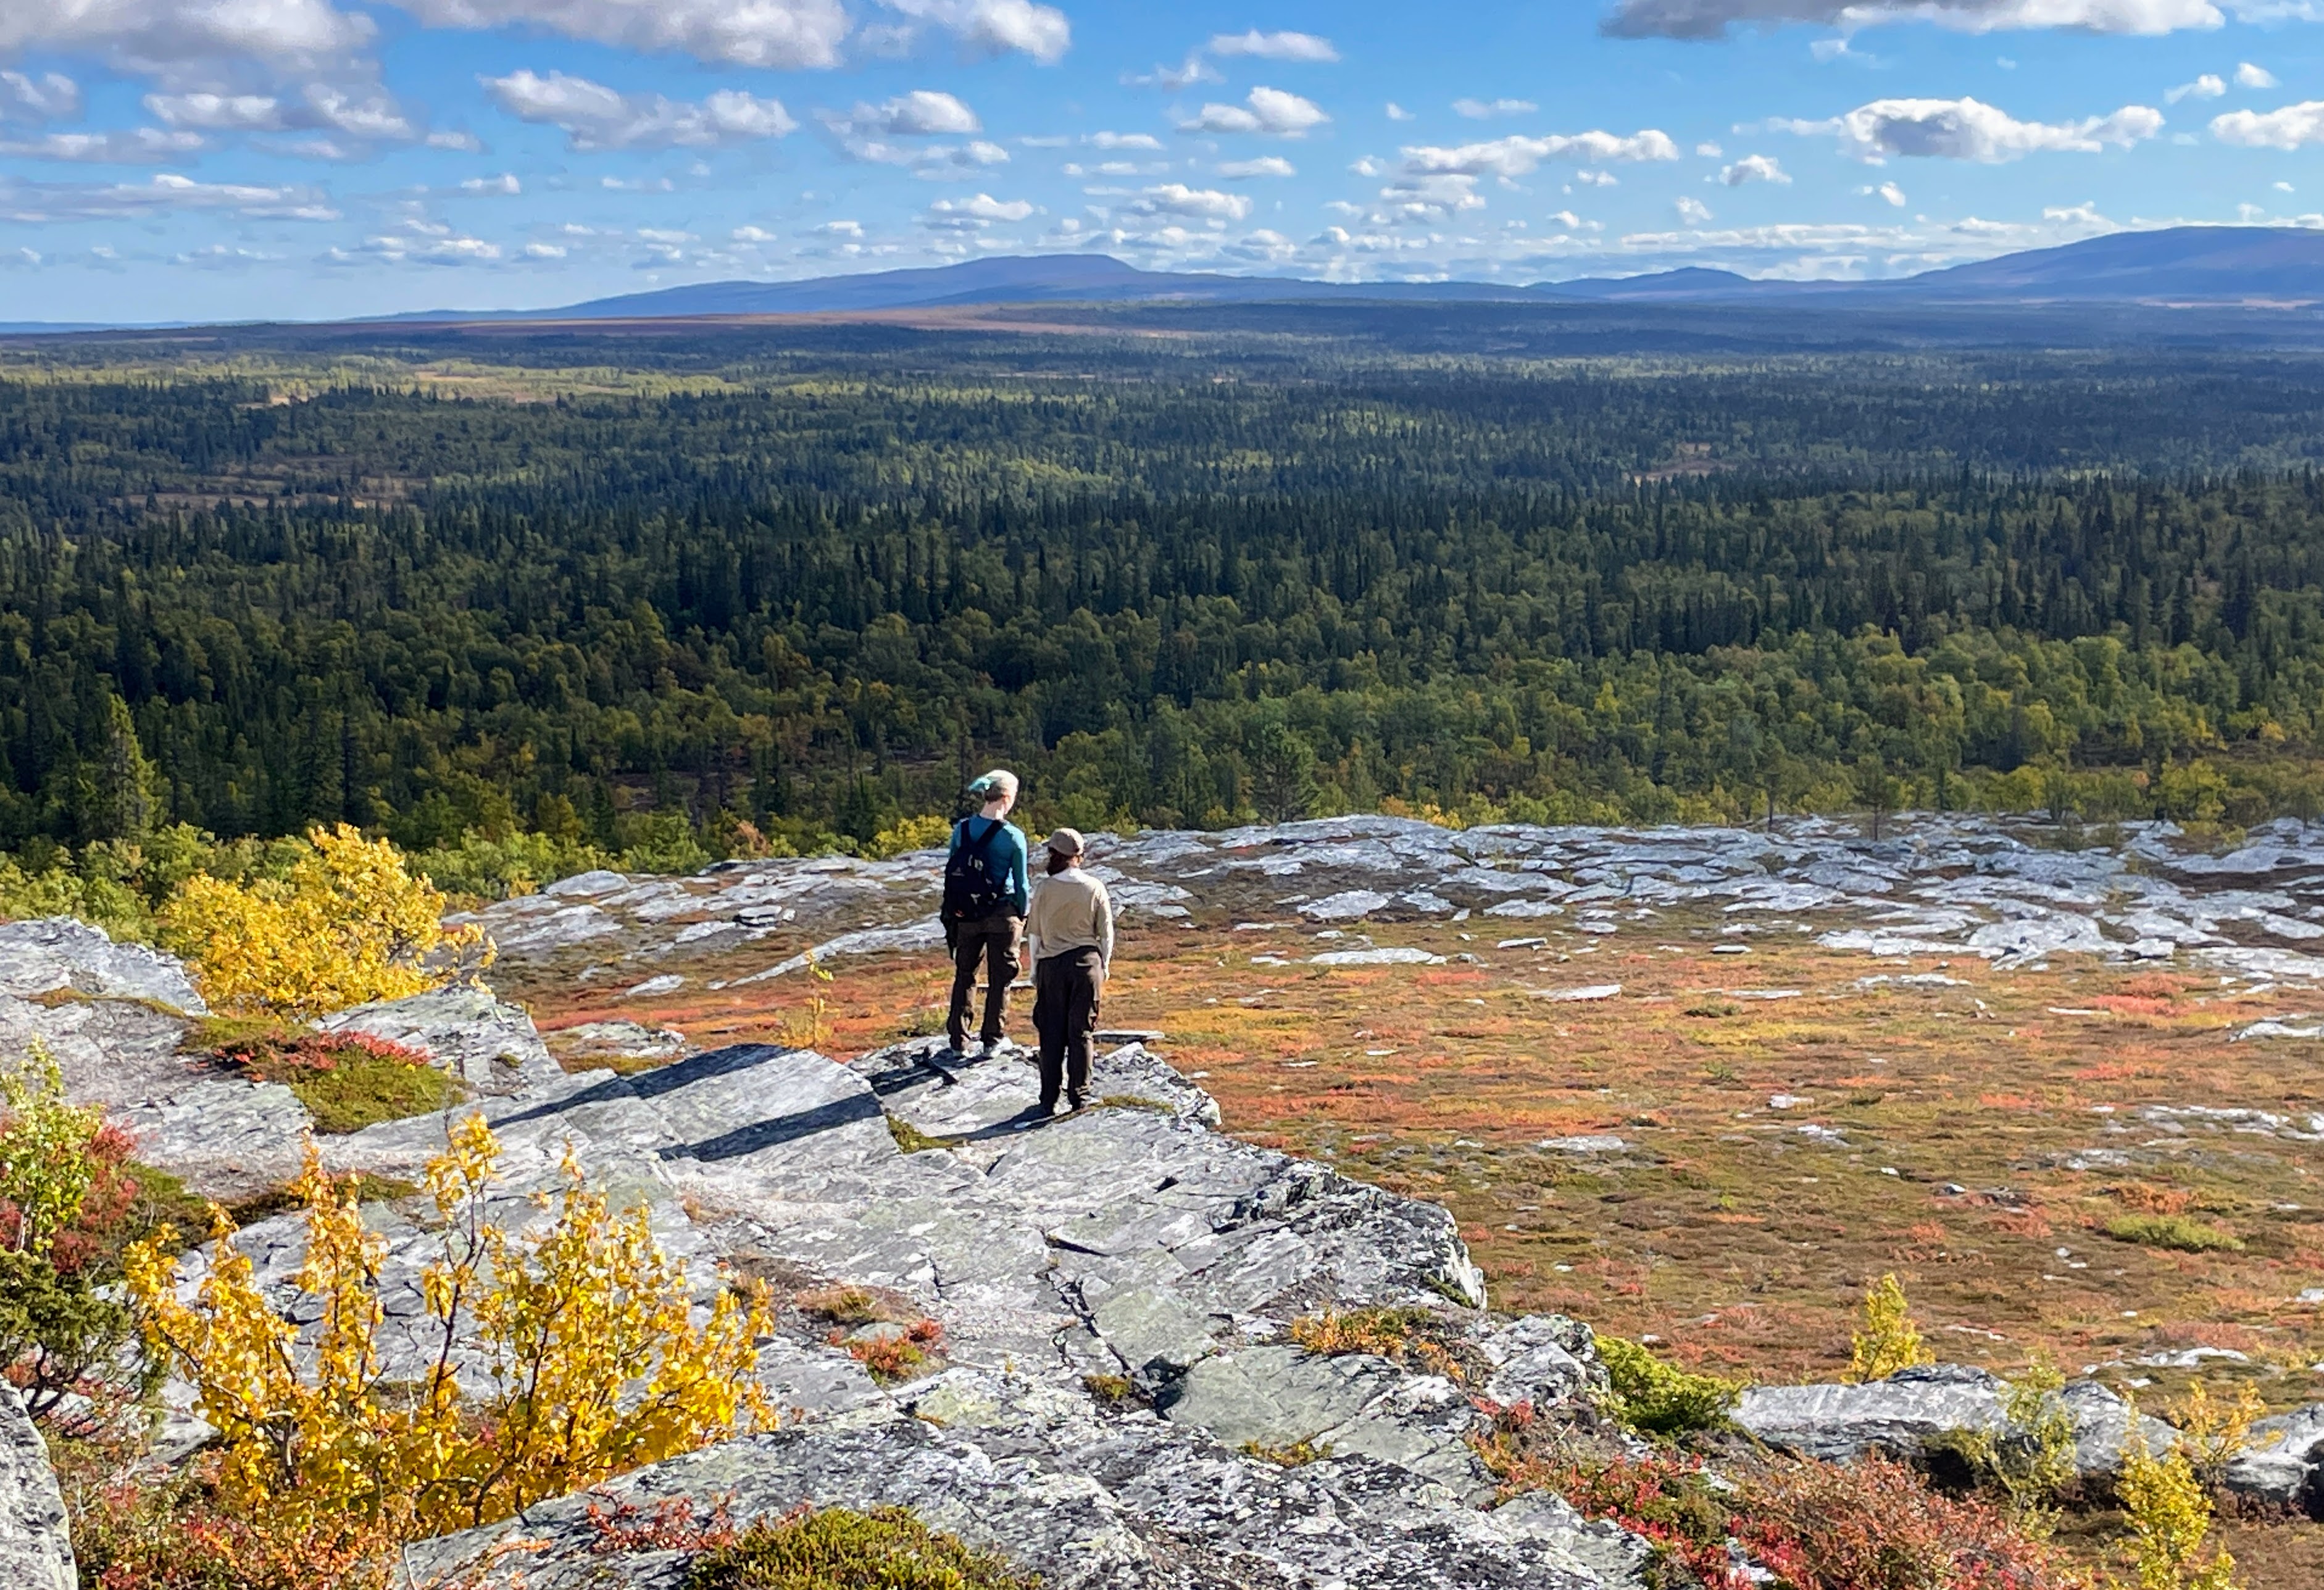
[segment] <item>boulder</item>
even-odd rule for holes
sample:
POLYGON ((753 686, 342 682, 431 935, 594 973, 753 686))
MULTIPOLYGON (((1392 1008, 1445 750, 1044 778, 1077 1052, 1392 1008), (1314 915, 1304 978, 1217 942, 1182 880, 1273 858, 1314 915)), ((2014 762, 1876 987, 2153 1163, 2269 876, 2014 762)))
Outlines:
POLYGON ((78 1582, 66 1512, 42 1436, 25 1412, 15 1388, 0 1380, 0 1583, 12 1590, 75 1590, 78 1582))
MULTIPOLYGON (((1923 1456, 1938 1438, 1960 1430, 1999 1436, 2010 1428, 2005 1412, 2006 1383, 1984 1369, 1941 1364, 1901 1371, 1886 1379, 1865 1383, 1757 1387, 1744 1391, 1734 1415, 1736 1424, 1766 1443, 1811 1458, 1844 1462, 1875 1451, 1910 1459, 1923 1456)), ((2129 1430, 2130 1404, 2095 1381, 2077 1381, 2060 1394, 2074 1426, 2076 1471, 2085 1478, 2105 1477, 2117 1472, 2129 1430)), ((2159 1419, 2141 1415, 2141 1428, 2150 1451, 2162 1452, 2177 1440, 2177 1431, 2159 1419)))
POLYGON ((2223 1480, 2228 1490, 2245 1498, 2324 1517, 2324 1479, 2318 1471, 2324 1464, 2324 1403, 2313 1403, 2289 1412, 2255 1420, 2248 1433, 2245 1451, 2229 1463, 2223 1480))

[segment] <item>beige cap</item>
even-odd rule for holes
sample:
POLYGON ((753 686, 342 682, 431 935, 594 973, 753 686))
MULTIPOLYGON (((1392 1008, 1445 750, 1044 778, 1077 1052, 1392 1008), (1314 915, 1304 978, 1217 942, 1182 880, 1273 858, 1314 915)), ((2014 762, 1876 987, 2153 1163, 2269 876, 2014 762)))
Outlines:
POLYGON ((1060 827, 1050 833, 1045 841, 1047 849, 1058 855, 1068 857, 1077 857, 1083 855, 1085 847, 1083 837, 1077 830, 1068 827, 1060 827))

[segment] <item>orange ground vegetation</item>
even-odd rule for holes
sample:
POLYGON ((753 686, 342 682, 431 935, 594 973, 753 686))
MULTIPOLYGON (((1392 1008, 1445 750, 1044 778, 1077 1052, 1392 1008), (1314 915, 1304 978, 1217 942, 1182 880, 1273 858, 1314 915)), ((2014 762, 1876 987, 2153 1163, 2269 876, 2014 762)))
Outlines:
MULTIPOLYGON (((2324 1311, 2293 1299, 2324 1278, 2324 1150, 2307 1117, 2324 1111, 2324 1042, 2228 1040, 2246 1022, 2301 1012, 2301 994, 2061 957, 2048 966, 1999 971, 1971 957, 1873 959, 1771 931, 1743 955, 1712 955, 1720 923, 1675 914, 1612 942, 1551 932, 1546 947, 1503 949, 1476 923, 1372 928, 1374 940, 1479 957, 1474 964, 1324 968, 1303 963, 1323 946, 1298 929, 1238 934, 1195 927, 1129 931, 1106 1005, 1107 1024, 1166 1031, 1165 1053, 1221 1100, 1228 1130, 1452 1207, 1503 1308, 1564 1310, 1717 1372, 1758 1379, 1830 1378, 1848 1362, 1853 1314, 1868 1280, 1895 1271, 1941 1357, 2006 1368, 2043 1354, 2164 1401, 2190 1373, 2134 1363, 2150 1354, 2230 1343, 2250 1361, 2206 1360, 2206 1380, 2253 1379, 2272 1406, 2324 1398, 2324 1311), (2243 1250, 2187 1253, 2107 1235, 2125 1214, 2181 1214, 2233 1233, 2243 1250), (2283 1124, 2141 1113, 2153 1107, 2268 1111, 2283 1124), (1545 1140, 1612 1137, 1628 1145, 1614 1153, 1542 1147, 1545 1140), (1611 982, 1618 998, 1564 1002, 1542 995, 1611 982), (1955 982, 1900 984, 1903 975, 1935 973, 1955 982)), ((757 968, 789 948, 770 942, 666 999, 632 1001, 564 979, 525 988, 545 1029, 618 1016, 682 1029, 698 1044, 773 1039, 811 991, 804 977, 706 992, 704 980, 757 968)), ((823 991, 836 1053, 939 1030, 947 970, 934 957, 843 961, 823 991)), ((1029 1001, 1016 1012, 1016 1036, 1029 1040, 1029 1001)))

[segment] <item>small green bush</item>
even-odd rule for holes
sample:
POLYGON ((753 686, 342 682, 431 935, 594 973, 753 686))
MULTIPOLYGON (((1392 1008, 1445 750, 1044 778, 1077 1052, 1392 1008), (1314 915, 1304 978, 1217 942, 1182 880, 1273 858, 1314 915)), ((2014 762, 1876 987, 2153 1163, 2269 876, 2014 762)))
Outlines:
POLYGON ((1600 1335, 1596 1346, 1611 1379, 1612 1393, 1608 1411, 1641 1433, 1672 1436, 1721 1427, 1742 1389, 1742 1382, 1684 1371, 1660 1359, 1643 1345, 1623 1338, 1600 1335))
POLYGON ((1014 1572, 997 1556, 967 1548, 954 1536, 935 1533, 906 1509, 883 1507, 866 1513, 842 1508, 830 1508, 771 1522, 758 1520, 732 1542, 700 1553, 689 1566, 685 1590, 1038 1590, 1037 1578, 1014 1572))
POLYGON ((2221 1251, 2242 1252, 2246 1244, 2228 1231, 2183 1215, 2137 1214, 2119 1216, 2108 1222, 2105 1228, 2107 1236, 2141 1245, 2192 1253, 2221 1251))

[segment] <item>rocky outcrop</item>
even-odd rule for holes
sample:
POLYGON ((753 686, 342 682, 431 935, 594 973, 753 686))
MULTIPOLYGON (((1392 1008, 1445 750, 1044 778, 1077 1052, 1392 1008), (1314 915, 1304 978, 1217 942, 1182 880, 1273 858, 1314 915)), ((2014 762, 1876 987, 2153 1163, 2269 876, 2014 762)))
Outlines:
MULTIPOLYGON (((1553 1409, 1602 1382, 1587 1328, 1554 1317, 1501 1322, 1481 1312, 1483 1284, 1446 1212, 1215 1132, 1215 1104, 1142 1045, 1101 1058, 1093 1108, 1056 1121, 1033 1118, 1036 1076, 1024 1050, 960 1063, 924 1040, 838 1062, 809 1051, 749 1044, 706 1051, 632 1076, 518 1068, 512 1091, 323 1142, 331 1166, 409 1177, 441 1147, 453 1114, 481 1112, 504 1146, 495 1220, 524 1225, 568 1152, 620 1203, 640 1203, 707 1297, 725 1263, 798 1289, 833 1280, 878 1289, 943 1326, 943 1363, 925 1379, 887 1387, 795 1313, 763 1350, 760 1375, 786 1419, 779 1430, 629 1474, 595 1497, 549 1503, 516 1524, 413 1548, 416 1576, 462 1570, 489 1586, 675 1585, 683 1567, 666 1553, 605 1557, 587 1505, 680 1497, 751 1515, 813 1503, 901 1504, 1041 1574, 1052 1590, 1365 1585, 1418 1590, 1627 1590, 1642 1583, 1643 1543, 1543 1496, 1499 1505, 1468 1438, 1480 1424, 1471 1391, 1553 1409), (1427 1307, 1468 1333, 1490 1381, 1473 1388, 1368 1355, 1318 1358, 1288 1345, 1288 1325, 1319 1307, 1427 1307)), ((436 1244, 419 1207, 374 1206, 388 1318, 414 1317, 421 1271, 436 1244)), ((264 1284, 286 1286, 302 1258, 302 1225, 288 1216, 251 1225, 239 1239, 264 1284)), ((389 1341, 384 1373, 416 1373, 432 1343, 389 1341)), ((439 1041, 408 1012, 390 1022, 371 1012, 363 1030, 439 1041)))
POLYGON ((899 1407, 825 1425, 802 1425, 640 1471, 584 1497, 532 1509, 521 1522, 427 1543, 408 1554, 415 1577, 486 1567, 483 1585, 540 1590, 677 1590, 686 1566, 677 1552, 603 1556, 586 1508, 654 1505, 681 1496, 701 1510, 723 1496, 737 1517, 781 1512, 796 1505, 909 1505, 933 1526, 1004 1552, 1015 1567, 1038 1572, 1045 1590, 1286 1590, 1328 1585, 1380 1590, 1582 1590, 1644 1585, 1645 1543, 1609 1525, 1590 1525, 1556 1497, 1536 1496, 1481 1511, 1393 1462, 1338 1453, 1288 1469, 1181 1430, 1148 1412, 1106 1413, 1078 1391, 1024 1376, 956 1370, 899 1407))
POLYGON ((0 1380, 0 1585, 14 1590, 75 1590, 77 1576, 64 1504, 49 1464, 44 1441, 25 1412, 14 1388, 0 1380))
MULTIPOLYGON (((1173 831, 1093 837, 1093 865, 1130 921, 1270 925, 1281 934, 1251 946, 1326 965, 1364 966, 1412 949, 1374 950, 1360 939, 1311 946, 1292 933, 1350 932, 1362 923, 1450 919, 1475 922, 1480 941, 1549 931, 1617 937, 1658 933, 1657 916, 1676 907, 1720 912, 1739 948, 1758 931, 1809 932, 1828 947, 1876 954, 1950 953, 2015 963, 2050 954, 2097 954, 2125 961, 2188 957, 2231 973, 2310 981, 2324 979, 2324 831, 2287 818, 2253 830, 2243 848, 2226 855, 2203 855, 2167 822, 2124 824, 2119 845, 2061 846, 2052 826, 1999 818, 1921 815, 1900 820, 1877 842, 1846 821, 1803 818, 1763 828, 1612 829, 1494 825, 1455 832, 1410 819, 1352 816, 1209 833, 1173 831)), ((478 913, 511 964, 637 984, 705 962, 707 987, 798 975, 808 961, 931 947, 941 855, 931 851, 878 862, 837 857, 725 862, 684 880, 591 872, 478 913), (763 940, 764 962, 731 968, 763 940)))
MULTIPOLYGON (((1901 1371, 1886 1379, 1858 1384, 1827 1384, 1752 1388, 1744 1392, 1733 1415, 1737 1426, 1772 1447, 1824 1461, 1848 1461, 1874 1451, 1911 1460, 1923 1458, 1950 1436, 1964 1432, 2003 1437, 2012 1428, 2006 1410, 2006 1385, 1997 1375, 1975 1367, 1941 1364, 1901 1371)), ((2095 1381, 2078 1381, 2066 1386, 2060 1397, 2073 1424, 2076 1469, 2085 1479, 2109 1476, 2117 1472, 2134 1414, 2130 1404, 2095 1381)), ((2140 1415, 2140 1428, 2150 1451, 2163 1452, 2177 1440, 2177 1431, 2159 1419, 2140 1415)))
MULTIPOLYGON (((0 1052, 23 1054, 37 1041, 57 1060, 69 1097, 101 1106, 136 1137, 140 1160, 176 1173, 194 1194, 232 1201, 279 1187, 296 1176, 311 1115, 289 1088, 231 1075, 182 1050, 193 1019, 209 1012, 180 961, 142 945, 114 943, 102 930, 66 918, 0 924, 0 1052)), ((359 1006, 323 1022, 327 1030, 366 1032, 420 1049, 476 1093, 512 1094, 562 1076, 524 1012, 478 988, 453 987, 401 1000, 359 1006)))

